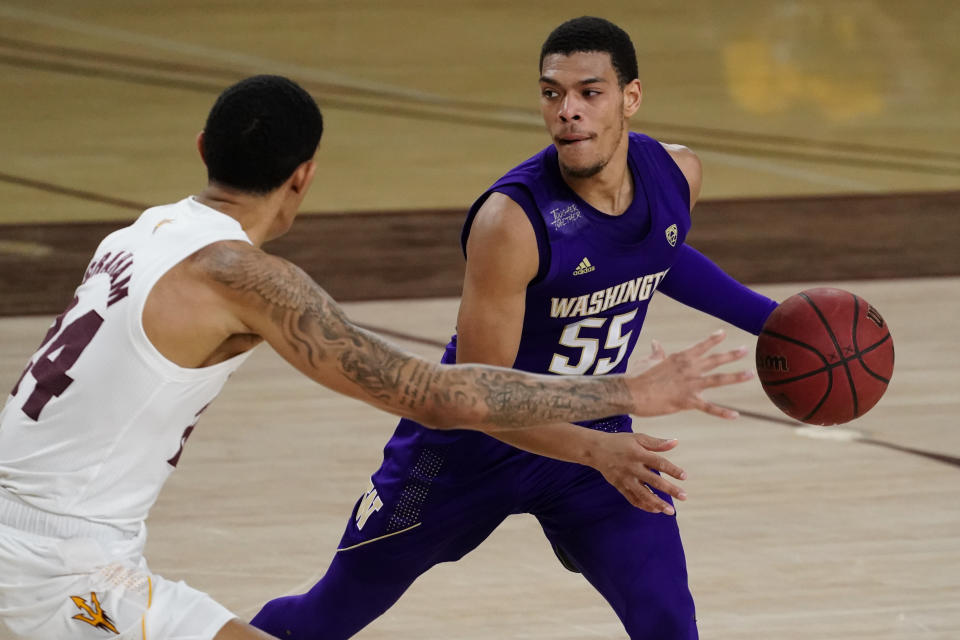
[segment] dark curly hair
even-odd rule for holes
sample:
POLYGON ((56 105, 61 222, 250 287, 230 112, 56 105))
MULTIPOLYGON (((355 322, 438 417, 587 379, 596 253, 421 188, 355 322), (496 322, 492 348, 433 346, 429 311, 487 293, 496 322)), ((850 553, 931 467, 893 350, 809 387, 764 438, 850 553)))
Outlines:
POLYGON ((322 115, 314 99, 296 83, 284 77, 272 75, 257 75, 243 80, 223 91, 210 111, 204 130, 203 151, 210 181, 247 192, 262 194, 276 189, 290 177, 298 166, 314 156, 323 131, 322 115))
POLYGON ((629 35, 618 26, 603 18, 584 16, 566 21, 551 32, 542 46, 540 56, 540 71, 546 55, 555 54, 569 55, 578 52, 604 52, 609 54, 621 88, 631 81, 638 78, 638 69, 635 50, 629 35))

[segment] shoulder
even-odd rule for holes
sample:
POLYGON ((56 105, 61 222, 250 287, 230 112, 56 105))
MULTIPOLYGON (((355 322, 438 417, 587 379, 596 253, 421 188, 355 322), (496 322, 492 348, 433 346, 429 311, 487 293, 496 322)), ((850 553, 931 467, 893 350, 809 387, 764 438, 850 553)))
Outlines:
POLYGON ((248 243, 237 240, 225 240, 209 244, 190 256, 189 261, 191 269, 195 274, 201 277, 208 277, 214 280, 228 280, 237 275, 246 271, 260 267, 272 262, 281 262, 282 260, 268 254, 248 243))
POLYGON ((499 191, 493 191, 477 211, 470 237, 471 241, 478 238, 485 241, 491 240, 504 243, 509 246, 521 247, 529 241, 536 242, 533 227, 523 207, 511 197, 499 191))
POLYGON ((702 165, 698 155, 684 145, 658 142, 664 148, 674 161, 686 179, 690 189, 690 204, 691 210, 696 202, 700 194, 702 179, 702 165))
POLYGON ((663 142, 658 142, 668 153, 686 174, 686 170, 694 170, 699 171, 701 167, 701 163, 697 154, 687 147, 683 145, 663 142))
POLYGON ((189 270, 192 276, 218 291, 226 299, 236 301, 252 295, 257 299, 276 304, 282 300, 287 307, 292 302, 305 300, 315 293, 316 285, 304 271, 292 263, 280 257, 271 255, 243 241, 226 240, 213 243, 193 254, 189 260, 189 270))
POLYGON ((467 256, 468 268, 471 264, 492 267, 496 266, 496 271, 511 271, 528 281, 536 275, 539 265, 539 254, 536 234, 534 228, 522 206, 507 195, 496 191, 491 193, 477 212, 467 242, 467 256))

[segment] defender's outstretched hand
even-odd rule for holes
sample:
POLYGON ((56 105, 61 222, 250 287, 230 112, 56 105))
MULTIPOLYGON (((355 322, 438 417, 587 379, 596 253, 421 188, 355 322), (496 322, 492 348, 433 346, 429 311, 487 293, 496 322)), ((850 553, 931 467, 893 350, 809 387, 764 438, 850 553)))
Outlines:
POLYGON ((718 367, 742 358, 749 352, 746 346, 728 352, 710 353, 725 337, 723 330, 718 330, 705 339, 683 350, 667 355, 655 340, 652 344, 652 355, 638 363, 642 372, 630 371, 627 376, 627 383, 634 400, 634 409, 630 412, 639 416, 651 416, 668 414, 690 409, 695 409, 721 418, 732 419, 740 415, 735 411, 709 402, 702 397, 702 392, 707 389, 739 383, 751 379, 754 374, 750 370, 728 373, 709 373, 718 367))

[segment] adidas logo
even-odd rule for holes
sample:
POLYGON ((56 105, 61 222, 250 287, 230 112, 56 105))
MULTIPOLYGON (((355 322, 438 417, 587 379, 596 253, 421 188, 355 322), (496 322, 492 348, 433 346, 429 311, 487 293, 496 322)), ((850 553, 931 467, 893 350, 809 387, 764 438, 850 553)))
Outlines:
POLYGON ((573 275, 582 275, 593 271, 597 268, 592 265, 588 258, 584 257, 581 261, 577 267, 573 272, 573 275))

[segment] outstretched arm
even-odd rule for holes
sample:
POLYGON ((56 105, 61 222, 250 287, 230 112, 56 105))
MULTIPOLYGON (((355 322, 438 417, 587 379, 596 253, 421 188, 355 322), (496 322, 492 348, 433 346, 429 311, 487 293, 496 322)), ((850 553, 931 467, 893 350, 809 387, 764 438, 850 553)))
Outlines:
POLYGON ((587 419, 632 411, 666 413, 696 407, 699 389, 741 380, 736 374, 702 374, 737 357, 731 354, 706 355, 711 344, 677 357, 675 365, 658 376, 559 379, 551 376, 537 376, 491 366, 441 366, 401 350, 350 322, 336 303, 311 278, 295 265, 241 242, 220 242, 208 246, 196 255, 196 261, 240 322, 252 332, 265 338, 278 353, 306 375, 330 388, 393 413, 408 416, 436 428, 450 428, 489 425, 507 429, 559 420, 587 419), (664 381, 673 381, 683 392, 660 397, 664 381))
MULTIPOLYGON (((746 287, 730 276, 708 258, 688 245, 679 248, 677 260, 659 286, 658 290, 681 303, 723 320, 755 335, 759 334, 766 319, 778 303, 746 287)), ((699 159, 693 151, 681 145, 662 144, 676 163, 688 183, 690 208, 692 212, 700 193, 702 180, 702 167, 699 159)))

